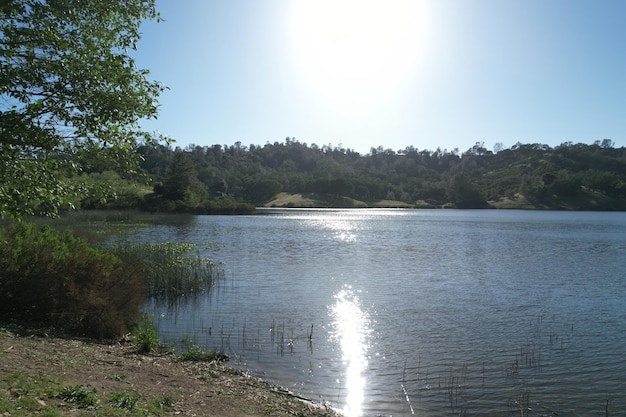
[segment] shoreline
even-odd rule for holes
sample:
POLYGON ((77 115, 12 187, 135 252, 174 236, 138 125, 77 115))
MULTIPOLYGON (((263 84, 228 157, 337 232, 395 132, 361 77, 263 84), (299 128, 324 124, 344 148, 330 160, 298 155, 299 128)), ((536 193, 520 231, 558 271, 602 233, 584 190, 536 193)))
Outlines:
POLYGON ((217 362, 184 362, 172 354, 137 354, 128 343, 101 344, 94 341, 46 336, 18 336, 0 327, 0 406, 10 407, 12 403, 16 414, 6 411, 11 415, 27 415, 46 411, 75 416, 76 406, 51 394, 69 386, 84 386, 93 391, 98 399, 98 405, 93 408, 97 415, 106 415, 112 396, 123 395, 137 399, 138 407, 143 405, 143 414, 127 414, 123 415, 252 417, 261 416, 341 417, 337 412, 328 407, 297 395, 268 381, 253 377, 233 367, 217 362), (32 381, 44 380, 51 384, 47 395, 14 386, 18 380, 32 381), (160 399, 168 399, 169 406, 153 412, 146 412, 160 399), (24 404, 30 404, 28 409, 24 410, 24 404))

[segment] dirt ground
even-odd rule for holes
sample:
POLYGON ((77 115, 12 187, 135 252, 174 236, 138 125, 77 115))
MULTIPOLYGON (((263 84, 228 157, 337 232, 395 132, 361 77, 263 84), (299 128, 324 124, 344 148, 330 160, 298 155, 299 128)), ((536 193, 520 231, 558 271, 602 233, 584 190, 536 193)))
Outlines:
POLYGON ((245 416, 335 416, 331 410, 305 400, 277 387, 219 363, 183 362, 171 354, 160 354, 142 355, 133 352, 130 344, 118 343, 105 345, 81 340, 36 336, 19 336, 0 329, 0 376, 19 371, 34 375, 43 374, 56 378, 65 385, 88 384, 97 390, 98 395, 104 397, 115 392, 128 391, 143 401, 166 396, 170 397, 174 403, 163 415, 182 416, 220 416, 224 417, 245 416))

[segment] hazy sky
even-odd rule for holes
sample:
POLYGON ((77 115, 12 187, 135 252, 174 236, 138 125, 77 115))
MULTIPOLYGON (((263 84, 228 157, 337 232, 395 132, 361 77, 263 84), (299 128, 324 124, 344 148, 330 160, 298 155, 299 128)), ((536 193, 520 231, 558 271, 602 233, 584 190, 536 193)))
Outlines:
POLYGON ((160 118, 143 126, 175 138, 177 146, 224 144, 262 145, 292 137, 307 144, 340 145, 364 153, 377 146, 399 150, 411 145, 419 149, 466 150, 481 140, 489 150, 498 142, 509 148, 517 142, 556 145, 568 141, 589 143, 609 137, 619 146, 626 146, 626 0, 156 0, 164 22, 142 25, 143 36, 135 55, 139 67, 150 69, 153 77, 171 88, 161 96, 160 118))

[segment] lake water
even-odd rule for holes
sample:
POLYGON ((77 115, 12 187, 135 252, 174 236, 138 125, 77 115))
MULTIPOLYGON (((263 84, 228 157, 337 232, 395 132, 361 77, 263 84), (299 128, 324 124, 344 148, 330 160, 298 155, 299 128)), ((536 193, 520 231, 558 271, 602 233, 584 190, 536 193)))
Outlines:
POLYGON ((202 254, 225 263, 226 278, 208 295, 180 302, 176 308, 151 303, 146 309, 157 317, 160 336, 165 342, 176 343, 186 336, 202 347, 224 350, 231 355, 231 363, 316 401, 324 402, 350 416, 471 416, 546 415, 573 416, 605 415, 607 404, 609 416, 626 414, 626 213, 510 211, 402 210, 328 210, 265 210, 255 216, 197 216, 184 224, 155 226, 138 231, 140 240, 212 243, 202 254))

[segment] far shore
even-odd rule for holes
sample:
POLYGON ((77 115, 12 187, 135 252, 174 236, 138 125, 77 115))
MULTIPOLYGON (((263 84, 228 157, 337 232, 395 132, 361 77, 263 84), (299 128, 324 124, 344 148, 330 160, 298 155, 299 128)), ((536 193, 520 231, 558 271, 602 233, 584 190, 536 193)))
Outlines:
MULTIPOLYGON (((451 204, 443 205, 431 201, 421 200, 411 203, 395 200, 381 200, 370 203, 341 196, 336 196, 314 193, 298 193, 292 194, 281 192, 272 199, 263 205, 264 208, 395 208, 418 209, 445 209, 454 208, 451 204)), ((546 209, 546 207, 537 207, 520 195, 516 195, 513 199, 507 198, 497 201, 490 201, 487 206, 480 208, 491 209, 546 209)))

